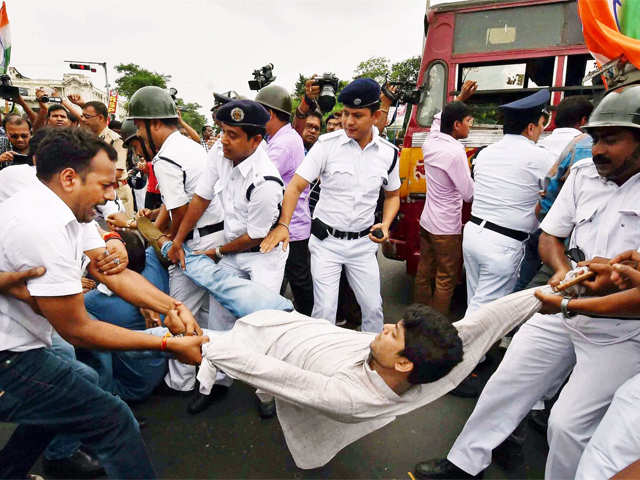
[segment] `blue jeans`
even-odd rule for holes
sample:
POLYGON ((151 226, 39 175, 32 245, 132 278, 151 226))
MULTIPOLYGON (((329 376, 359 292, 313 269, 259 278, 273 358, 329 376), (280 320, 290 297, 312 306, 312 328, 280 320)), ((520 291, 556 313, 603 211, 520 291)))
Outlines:
POLYGON ((526 243, 524 257, 521 264, 517 282, 513 291, 515 292, 527 289, 529 284, 540 268, 542 262, 538 252, 538 248, 539 238, 542 232, 540 228, 530 235, 526 243))
POLYGON ((32 465, 56 434, 63 433, 70 435, 88 447, 97 456, 110 478, 154 478, 155 474, 136 421, 128 406, 121 400, 80 376, 67 361, 61 359, 48 349, 40 348, 18 353, 7 351, 0 353, 0 421, 20 424, 0 453, 0 478, 25 478, 32 465))
MULTIPOLYGON (((79 375, 93 384, 98 384, 98 373, 89 366, 77 360, 74 347, 64 339, 54 330, 52 337, 52 345, 50 350, 58 357, 68 362, 73 370, 79 375)), ((67 458, 73 455, 82 443, 69 435, 62 434, 56 436, 47 447, 44 453, 45 458, 51 460, 55 460, 67 458)))
POLYGON ((161 381, 166 372, 168 355, 159 351, 113 351, 79 350, 79 358, 98 372, 101 388, 118 396, 127 402, 139 402, 145 400, 161 381))
MULTIPOLYGON (((194 255, 189 247, 183 246, 185 254, 185 274, 197 285, 208 290, 219 303, 236 317, 242 317, 260 310, 270 309, 288 311, 293 311, 293 305, 289 300, 274 292, 262 285, 247 279, 240 278, 220 266, 206 255, 194 255)), ((162 255, 166 256, 173 242, 167 242, 162 247, 162 255)))

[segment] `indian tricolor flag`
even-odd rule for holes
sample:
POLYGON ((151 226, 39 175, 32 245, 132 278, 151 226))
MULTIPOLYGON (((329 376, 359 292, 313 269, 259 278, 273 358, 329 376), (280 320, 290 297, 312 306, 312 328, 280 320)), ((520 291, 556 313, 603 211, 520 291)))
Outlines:
POLYGON ((6 5, 4 0, 0 9, 0 69, 2 74, 6 73, 8 69, 10 59, 11 47, 10 31, 9 22, 6 10, 6 5))

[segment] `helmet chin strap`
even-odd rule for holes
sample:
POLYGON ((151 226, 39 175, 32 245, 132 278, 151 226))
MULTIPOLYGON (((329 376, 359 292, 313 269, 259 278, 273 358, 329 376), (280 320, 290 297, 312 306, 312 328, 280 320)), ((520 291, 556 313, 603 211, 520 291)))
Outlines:
POLYGON ((144 120, 149 146, 150 146, 152 155, 154 156, 157 154, 157 150, 153 141, 150 128, 150 122, 149 118, 144 120))

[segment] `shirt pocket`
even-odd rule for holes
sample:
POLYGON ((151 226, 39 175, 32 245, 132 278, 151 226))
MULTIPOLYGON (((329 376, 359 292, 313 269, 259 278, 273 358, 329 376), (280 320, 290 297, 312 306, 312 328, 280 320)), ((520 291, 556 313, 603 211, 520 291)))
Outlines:
POLYGON ((585 208, 579 209, 576 213, 576 224, 575 224, 573 237, 574 241, 572 247, 578 247, 583 250, 590 248, 592 243, 596 241, 596 234, 597 222, 594 221, 597 213, 597 209, 593 207, 591 208, 585 208))
POLYGON ((377 201, 380 194, 380 188, 387 184, 388 180, 387 172, 379 168, 373 168, 366 172, 361 182, 361 191, 363 199, 377 201))
POLYGON ((625 237, 629 238, 633 238, 637 239, 640 235, 640 210, 630 209, 619 210, 619 220, 618 225, 625 237))
POLYGON ((323 179, 322 186, 328 190, 335 189, 344 192, 349 192, 353 191, 357 184, 353 166, 345 162, 337 162, 330 165, 327 169, 327 178, 323 179))

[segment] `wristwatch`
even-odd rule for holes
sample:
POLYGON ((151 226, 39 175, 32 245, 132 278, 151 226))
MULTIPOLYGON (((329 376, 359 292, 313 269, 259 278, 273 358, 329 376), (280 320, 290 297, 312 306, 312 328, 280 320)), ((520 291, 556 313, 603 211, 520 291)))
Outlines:
POLYGON ((215 247, 214 251, 214 255, 218 260, 222 259, 224 255, 223 254, 220 249, 220 247, 215 247))
POLYGON ((577 313, 573 312, 570 312, 568 308, 568 304, 573 299, 570 297, 563 297, 560 304, 561 312, 564 318, 568 318, 572 317, 577 313))

